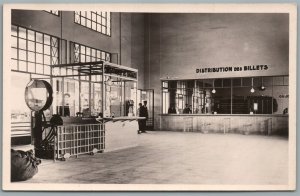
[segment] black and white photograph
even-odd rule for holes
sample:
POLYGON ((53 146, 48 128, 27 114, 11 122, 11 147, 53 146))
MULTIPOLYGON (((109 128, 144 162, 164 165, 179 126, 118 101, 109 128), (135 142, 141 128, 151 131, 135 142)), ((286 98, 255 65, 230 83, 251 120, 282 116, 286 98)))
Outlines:
POLYGON ((3 153, 3 190, 80 191, 214 191, 296 190, 296 62, 297 6, 292 4, 3 4, 3 153))

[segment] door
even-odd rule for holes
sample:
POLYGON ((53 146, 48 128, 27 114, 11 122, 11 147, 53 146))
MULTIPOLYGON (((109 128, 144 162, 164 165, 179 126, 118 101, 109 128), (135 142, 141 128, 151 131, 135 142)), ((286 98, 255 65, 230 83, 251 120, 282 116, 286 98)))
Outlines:
POLYGON ((154 89, 139 89, 138 92, 138 104, 141 103, 143 104, 144 101, 147 101, 148 114, 148 118, 146 122, 147 130, 153 130, 154 126, 154 89))

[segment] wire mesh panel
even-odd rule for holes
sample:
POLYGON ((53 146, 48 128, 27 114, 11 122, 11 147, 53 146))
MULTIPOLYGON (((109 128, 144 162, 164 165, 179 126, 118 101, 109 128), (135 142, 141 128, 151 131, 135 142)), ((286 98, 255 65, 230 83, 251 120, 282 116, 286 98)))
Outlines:
POLYGON ((57 129, 56 146, 55 144, 56 157, 57 159, 66 158, 73 156, 77 156, 81 154, 93 154, 98 152, 102 152, 104 149, 105 140, 104 125, 102 124, 85 124, 83 125, 70 125, 58 126, 57 129))

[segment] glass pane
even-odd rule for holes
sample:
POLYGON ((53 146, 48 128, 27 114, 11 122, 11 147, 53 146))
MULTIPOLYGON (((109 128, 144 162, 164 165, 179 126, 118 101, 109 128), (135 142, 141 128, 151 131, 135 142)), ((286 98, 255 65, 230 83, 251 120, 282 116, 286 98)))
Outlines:
POLYGON ((16 60, 11 60, 10 63, 11 61, 10 66, 11 64, 11 69, 16 70, 17 70, 18 65, 17 67, 17 65, 18 61, 16 60))
POLYGON ((101 21, 102 25, 106 25, 106 21, 105 18, 102 17, 101 21))
POLYGON ((17 26, 12 25, 11 28, 11 35, 17 36, 17 26))
POLYGON ((19 48, 22 49, 26 50, 27 49, 26 44, 26 40, 19 38, 19 48))
POLYGON ((46 65, 44 67, 44 74, 46 74, 50 75, 50 66, 46 65))
POLYGON ((36 42, 38 42, 43 43, 43 34, 36 32, 36 42))
POLYGON ((80 46, 80 52, 83 54, 85 54, 85 47, 84 46, 80 46))
POLYGON ((43 45, 39 43, 36 43, 36 52, 43 53, 43 45))
POLYGON ((110 23, 111 13, 109 11, 107 14, 107 19, 109 25, 110 23))
POLYGON ((86 55, 90 55, 90 52, 91 48, 87 47, 86 48, 86 55))
POLYGON ((19 70, 22 71, 27 71, 27 65, 25 61, 19 61, 19 70))
POLYGON ((28 66, 28 71, 34 73, 35 73, 35 63, 30 63, 29 61, 28 66))
POLYGON ((19 37, 26 39, 26 29, 21 27, 19 27, 19 37))
POLYGON ((17 48, 17 38, 12 36, 11 39, 11 46, 17 48))
POLYGON ((86 56, 85 62, 90 62, 91 61, 91 57, 90 56, 86 56))
POLYGON ((42 64, 43 64, 43 55, 42 54, 38 54, 37 52, 36 57, 36 62, 42 64))
POLYGON ((101 32, 101 25, 99 24, 97 24, 97 31, 100 32, 101 32))
POLYGON ((97 51, 97 57, 100 58, 101 58, 101 53, 98 49, 97 51))
POLYGON ((35 40, 35 32, 34 31, 28 30, 28 40, 36 41, 35 40))
POLYGON ((18 50, 14 48, 11 48, 11 58, 17 59, 18 57, 17 56, 18 50))
POLYGON ((90 28, 91 28, 91 20, 87 20, 87 27, 90 28))
POLYGON ((43 65, 39 64, 36 64, 36 73, 41 73, 42 75, 43 71, 43 65))
POLYGON ((233 86, 241 86, 241 78, 236 78, 234 79, 233 80, 233 86))
POLYGON ((258 87, 262 85, 262 82, 261 77, 256 77, 254 78, 253 79, 253 86, 258 87))
POLYGON ((66 75, 66 68, 61 68, 61 73, 62 75, 66 75))
POLYGON ((46 45, 44 45, 44 54, 46 54, 50 55, 50 46, 46 45))
POLYGON ((19 50, 19 59, 27 61, 25 60, 27 60, 26 55, 27 57, 26 53, 27 52, 23 50, 19 50))
POLYGON ((283 76, 278 76, 280 77, 273 77, 273 85, 275 86, 279 85, 283 85, 284 83, 283 84, 284 80, 283 82, 283 76))
POLYGON ((86 17, 89 19, 91 19, 91 12, 89 11, 86 12, 86 17))
POLYGON ((105 26, 102 26, 102 33, 106 33, 106 29, 105 26))
POLYGON ((28 52, 28 61, 33 62, 35 62, 35 53, 33 52, 28 52))
POLYGON ((96 19, 96 13, 93 13, 92 11, 92 21, 96 21, 97 17, 96 19))
POLYGON ((286 76, 284 78, 284 85, 289 85, 289 78, 290 77, 286 76))
POLYGON ((96 30, 97 26, 96 28, 96 23, 94 22, 92 22, 92 29, 95 30, 96 30))
POLYGON ((95 49, 91 49, 91 56, 96 57, 96 50, 95 49))
POLYGON ((252 85, 252 81, 251 78, 242 78, 242 85, 245 86, 251 86, 252 85))
POLYGON ((110 62, 110 54, 107 53, 106 56, 105 60, 110 62))
POLYGON ((231 87, 231 79, 223 79, 223 87, 231 87))
POLYGON ((28 50, 31 51, 35 51, 35 43, 31 41, 28 41, 28 50))
POLYGON ((54 65, 58 64, 58 58, 56 57, 52 57, 52 59, 51 64, 54 65))
POLYGON ((76 14, 75 15, 75 23, 80 23, 80 16, 76 14))
MULTIPOLYGON (((11 105, 11 118, 12 122, 30 122, 30 110, 27 106, 25 102, 24 95, 24 91, 26 87, 26 86, 30 80, 30 75, 25 73, 12 72, 11 75, 11 85, 10 92, 9 92, 11 96, 11 103, 15 103, 11 105)), ((28 133, 30 134, 30 130, 28 130, 29 132, 28 133)))
POLYGON ((272 86, 273 84, 273 77, 263 77, 263 82, 264 86, 272 86))
POLYGON ((51 37, 52 42, 51 40, 51 46, 54 48, 58 48, 58 39, 54 37, 51 37))
POLYGON ((44 64, 49 65, 51 64, 50 57, 51 56, 45 55, 44 56, 44 64))
POLYGON ((97 22, 100 23, 101 21, 101 16, 99 15, 97 15, 97 22))
POLYGON ((50 45, 50 36, 46 35, 44 35, 44 44, 50 45))
POLYGON ((82 17, 81 18, 81 25, 86 26, 86 19, 82 17))
POLYGON ((85 62, 86 60, 85 59, 85 55, 81 55, 80 60, 80 62, 85 62))

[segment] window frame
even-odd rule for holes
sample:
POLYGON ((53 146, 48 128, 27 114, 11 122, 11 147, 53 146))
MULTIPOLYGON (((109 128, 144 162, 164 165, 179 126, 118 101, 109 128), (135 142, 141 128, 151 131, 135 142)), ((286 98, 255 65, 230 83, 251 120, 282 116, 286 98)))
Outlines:
POLYGON ((84 27, 101 34, 107 36, 111 37, 112 35, 112 12, 102 12, 100 10, 101 14, 98 14, 99 11, 78 11, 74 11, 74 23, 84 27), (96 21, 94 20, 93 19, 93 14, 96 15, 96 21), (87 24, 89 20, 90 22, 90 28, 87 24), (93 24, 95 24, 96 29, 93 29, 93 24), (105 24, 102 23, 102 21, 104 18, 105 24), (105 16, 102 16, 102 13, 105 13, 105 16), (82 15, 82 12, 86 13, 84 14, 86 15, 82 15), (99 17, 101 20, 101 22, 99 21, 98 20, 99 17), (105 32, 103 32, 103 27, 105 30, 105 32), (87 14, 88 12, 90 13, 89 16, 87 14), (78 22, 76 16, 78 16, 78 22), (84 19, 84 22, 82 22, 82 19, 84 19), (98 30, 98 27, 100 27, 100 30, 98 30), (109 17, 108 18, 108 13, 109 13, 109 17))

